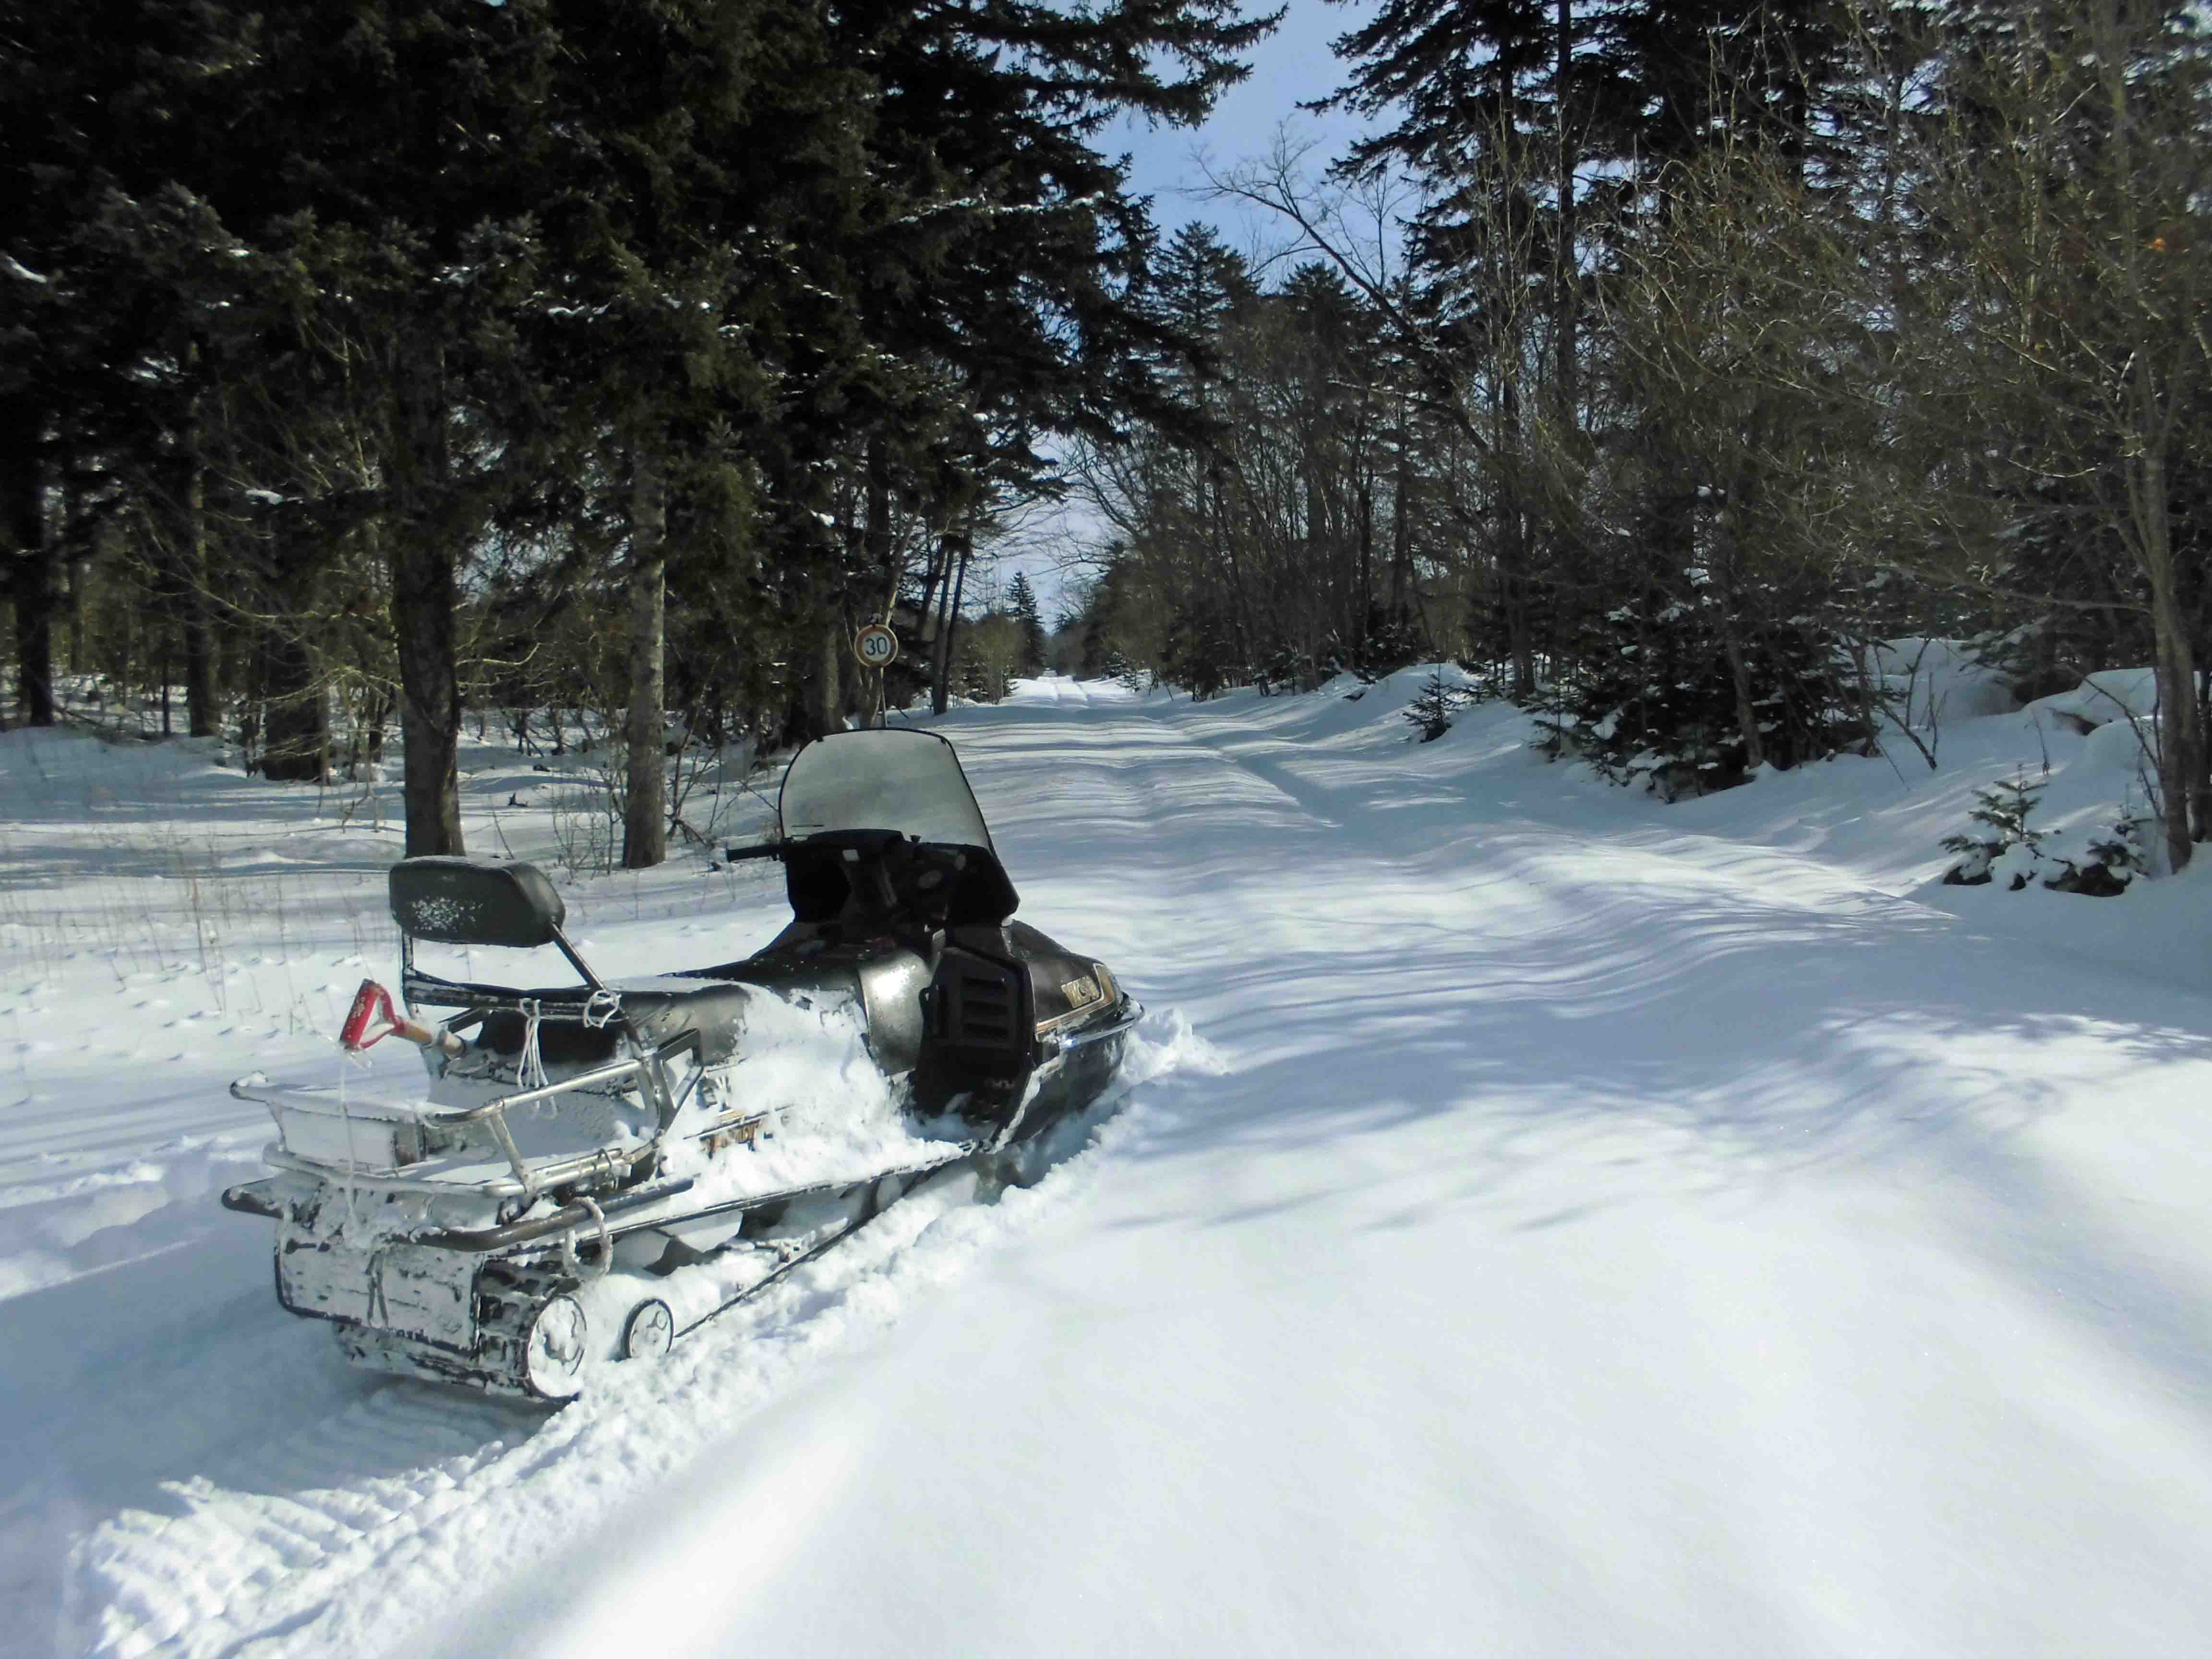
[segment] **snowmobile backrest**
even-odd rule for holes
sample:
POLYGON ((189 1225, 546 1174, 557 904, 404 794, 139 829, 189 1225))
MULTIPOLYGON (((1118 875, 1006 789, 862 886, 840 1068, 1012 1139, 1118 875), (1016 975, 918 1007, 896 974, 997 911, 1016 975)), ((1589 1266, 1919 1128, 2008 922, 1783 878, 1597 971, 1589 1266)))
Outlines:
POLYGON ((389 880, 390 908, 399 927, 411 939, 444 944, 529 949, 559 942, 566 907, 550 880, 532 865, 520 862, 492 863, 457 857, 434 856, 405 860, 392 867, 389 880))

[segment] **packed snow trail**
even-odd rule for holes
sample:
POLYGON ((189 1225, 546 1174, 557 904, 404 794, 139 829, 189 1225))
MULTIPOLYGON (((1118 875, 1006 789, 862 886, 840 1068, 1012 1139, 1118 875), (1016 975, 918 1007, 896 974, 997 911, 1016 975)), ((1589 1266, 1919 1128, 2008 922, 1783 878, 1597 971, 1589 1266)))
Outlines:
POLYGON ((307 1654, 826 1653, 2197 1654, 2212 1649, 2201 1541, 2212 1534, 2212 1226, 2203 1216, 2212 1024, 2205 961, 2174 965, 2179 988, 2081 963, 1872 890, 1855 873, 1729 838, 1534 761, 1503 715, 1413 749, 1312 698, 1205 705, 1035 697, 951 723, 1029 916, 1110 961, 1140 996, 1195 1029, 1090 1150, 994 1209, 949 1191, 900 1206, 789 1293, 552 1416, 344 1374, 268 1300, 261 1230, 234 1217, 103 1275, 0 1304, 0 1336, 39 1335, 84 1387, 31 1389, 53 1425, 9 1514, 17 1605, 65 1651, 307 1654), (83 1312, 112 1359, 93 1364, 56 1310, 83 1312))

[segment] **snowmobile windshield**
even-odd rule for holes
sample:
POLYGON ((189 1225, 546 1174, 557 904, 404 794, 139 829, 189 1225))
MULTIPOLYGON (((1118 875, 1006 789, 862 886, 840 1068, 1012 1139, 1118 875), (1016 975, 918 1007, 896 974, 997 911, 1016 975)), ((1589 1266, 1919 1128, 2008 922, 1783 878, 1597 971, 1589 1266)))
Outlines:
POLYGON ((905 730, 869 730, 835 733, 803 747, 787 770, 779 801, 783 834, 796 837, 829 831, 885 830, 930 842, 993 848, 987 825, 950 742, 930 733, 905 730))

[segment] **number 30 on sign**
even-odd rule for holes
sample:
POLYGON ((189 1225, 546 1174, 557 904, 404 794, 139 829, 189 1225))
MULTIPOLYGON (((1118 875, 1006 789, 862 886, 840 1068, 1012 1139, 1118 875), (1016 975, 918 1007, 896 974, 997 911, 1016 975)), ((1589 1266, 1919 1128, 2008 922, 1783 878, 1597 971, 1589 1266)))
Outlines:
POLYGON ((891 629, 880 624, 872 624, 859 630, 854 640, 854 648, 858 659, 866 666, 878 669, 885 667, 896 659, 899 644, 891 629))

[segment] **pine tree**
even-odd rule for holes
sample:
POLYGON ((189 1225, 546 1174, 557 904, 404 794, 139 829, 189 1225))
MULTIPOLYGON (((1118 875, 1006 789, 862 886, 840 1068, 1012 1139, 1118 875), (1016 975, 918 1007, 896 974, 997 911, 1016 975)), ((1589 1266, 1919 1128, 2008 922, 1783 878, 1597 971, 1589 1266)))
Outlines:
POLYGON ((1425 743, 1437 739, 1451 728, 1453 714, 1464 698, 1458 688, 1445 680, 1442 665, 1434 667, 1428 679, 1403 712, 1403 718, 1416 727, 1419 741, 1425 743))
POLYGON ((1048 640, 1033 590, 1024 573, 1017 571, 1012 578, 1006 592, 1007 607, 1020 629, 1021 650, 1018 672, 1025 677, 1042 673, 1046 663, 1048 640))
MULTIPOLYGON (((1948 837, 1941 843, 1945 850, 1960 855, 1960 860, 1942 878, 1947 884, 1984 884, 1991 879, 1991 865, 2016 845, 2024 848, 2031 862, 2039 858, 2045 835, 2027 823, 2048 781, 2029 781, 2023 774, 1975 791, 1976 806, 1968 813, 1971 820, 1982 826, 1981 830, 1948 837)), ((2014 891, 2027 887, 2029 878, 2025 872, 2015 872, 2010 885, 2014 891)))
POLYGON ((533 459, 526 422, 534 410, 514 325, 541 277, 544 243, 527 212, 555 126, 544 119, 560 60, 560 40, 549 0, 526 0, 502 7, 369 0, 335 29, 324 9, 300 3, 264 9, 247 64, 251 87, 202 88, 177 112, 181 130, 200 137, 180 161, 222 223, 298 279, 288 349, 328 352, 358 368, 354 392, 369 403, 381 495, 375 509, 385 556, 405 744, 404 801, 410 854, 461 851, 455 767, 459 732, 461 567, 489 527, 506 477, 533 459))
POLYGON ((994 511, 1052 486, 1048 432, 1114 439, 1133 411, 1182 419, 1169 384, 1182 337, 1152 308, 1150 217, 1097 135, 1117 112, 1191 124, 1243 70, 1237 56, 1270 25, 1212 0, 1060 14, 1014 2, 821 9, 800 0, 680 0, 611 11, 562 0, 365 0, 340 16, 297 0, 244 12, 181 0, 87 0, 11 22, 0 78, 13 118, 0 130, 0 176, 12 204, 0 263, 0 532, 27 713, 50 719, 58 576, 89 540, 144 546, 130 578, 152 592, 161 683, 179 646, 196 730, 234 696, 271 772, 319 777, 328 763, 327 694, 334 678, 399 683, 410 851, 460 849, 453 759, 471 681, 523 698, 557 684, 631 716, 631 861, 659 856, 661 710, 682 698, 714 729, 804 702, 817 730, 851 703, 837 671, 854 622, 888 608, 920 526, 935 535, 934 593, 957 614, 969 551, 994 511), (608 610, 631 616, 626 692, 612 697, 608 610))
POLYGON ((972 642, 962 647, 957 658, 957 678, 960 696, 974 702, 994 702, 999 701, 1001 688, 994 684, 993 678, 988 672, 981 653, 972 642))
MULTIPOLYGON (((175 180, 177 167, 210 142, 191 118, 194 98, 236 96, 251 21, 210 6, 88 0, 85 5, 25 8, 10 18, 0 64, 0 198, 10 204, 0 238, 0 553, 15 617, 16 696, 25 720, 41 725, 54 719, 52 637, 64 563, 90 554, 93 527, 112 512, 124 478, 159 485, 172 505, 198 499, 198 445, 216 332, 237 335, 259 319, 246 300, 251 273, 232 259, 237 246, 201 193, 175 180), (50 502, 64 483, 83 509, 58 519, 50 502)), ((193 730, 213 730, 203 595, 188 581, 172 599, 188 646, 193 730)))

